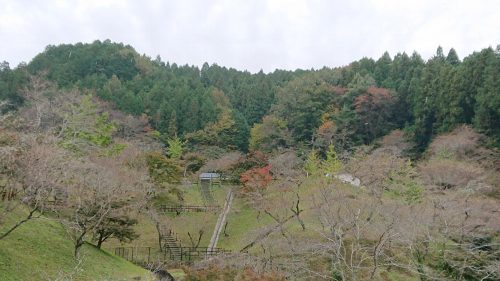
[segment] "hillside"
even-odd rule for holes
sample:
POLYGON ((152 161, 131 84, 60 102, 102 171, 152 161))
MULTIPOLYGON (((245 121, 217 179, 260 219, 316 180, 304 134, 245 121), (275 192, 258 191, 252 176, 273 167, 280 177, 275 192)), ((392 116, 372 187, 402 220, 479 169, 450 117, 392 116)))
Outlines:
MULTIPOLYGON (((87 244, 82 248, 82 259, 78 261, 74 259, 72 253, 73 245, 65 229, 55 220, 45 217, 41 217, 30 221, 22 225, 14 232, 4 239, 0 240, 0 266, 1 280, 9 281, 34 280, 141 280, 153 280, 152 273, 104 251, 96 249, 93 245, 87 244)), ((6 219, 5 224, 0 225, 0 233, 4 231, 7 225, 14 223, 18 219, 26 215, 26 210, 20 208, 16 213, 6 219)))
POLYGON ((180 66, 138 54, 132 47, 106 40, 85 44, 49 46, 26 65, 11 69, 6 62, 0 67, 0 235, 31 211, 44 216, 30 219, 8 235, 0 237, 0 271, 13 280, 76 280, 148 278, 147 272, 113 255, 119 255, 140 265, 162 270, 181 267, 188 280, 352 280, 429 280, 499 280, 500 222, 498 215, 500 176, 498 80, 499 53, 490 47, 460 60, 452 48, 446 57, 441 48, 426 62, 418 55, 397 54, 393 59, 387 53, 377 60, 365 58, 340 68, 250 73, 216 65, 180 66), (217 222, 230 190, 235 197, 223 225, 217 222), (222 226, 216 249, 207 249, 216 223, 222 226))

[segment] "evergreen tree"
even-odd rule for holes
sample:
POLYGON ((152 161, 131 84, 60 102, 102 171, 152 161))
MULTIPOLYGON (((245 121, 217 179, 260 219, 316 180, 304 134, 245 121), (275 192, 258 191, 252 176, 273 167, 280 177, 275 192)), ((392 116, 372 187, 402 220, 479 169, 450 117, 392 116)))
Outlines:
POLYGON ((25 69, 25 66, 21 66, 13 70, 10 67, 8 62, 5 61, 0 63, 0 101, 3 105, 0 109, 0 114, 3 112, 14 109, 21 105, 25 101, 21 94, 21 89, 27 82, 27 77, 25 69))
POLYGON ((451 48, 446 58, 446 62, 452 65, 458 65, 460 64, 460 60, 457 53, 456 52, 454 48, 451 48))
POLYGON ((167 139, 167 145, 168 143, 167 150, 167 155, 172 159, 176 159, 176 160, 180 159, 184 151, 184 147, 185 143, 181 139, 176 136, 175 137, 167 139))
POLYGON ((500 52, 497 51, 494 58, 489 60, 484 71, 484 83, 478 90, 476 106, 476 113, 474 119, 474 124, 478 128, 494 138, 496 145, 500 145, 500 124, 499 126, 500 118, 500 52))
POLYGON ((388 52, 384 52, 380 59, 376 61, 375 66, 374 73, 374 77, 378 85, 382 87, 392 87, 392 81, 390 81, 390 77, 389 77, 392 60, 388 52))
POLYGON ((177 119, 176 112, 177 111, 173 110, 172 111, 168 125, 167 132, 170 137, 177 137, 178 130, 177 127, 177 119))
POLYGON ((304 163, 304 170, 306 171, 306 175, 307 177, 311 175, 312 176, 317 174, 319 170, 320 166, 320 162, 316 151, 315 149, 312 149, 308 155, 308 156, 305 162, 304 163))
POLYGON ((335 149, 334 145, 333 144, 329 146, 326 156, 326 160, 324 160, 322 164, 322 168, 324 171, 332 176, 342 170, 343 166, 341 161, 338 158, 335 149))

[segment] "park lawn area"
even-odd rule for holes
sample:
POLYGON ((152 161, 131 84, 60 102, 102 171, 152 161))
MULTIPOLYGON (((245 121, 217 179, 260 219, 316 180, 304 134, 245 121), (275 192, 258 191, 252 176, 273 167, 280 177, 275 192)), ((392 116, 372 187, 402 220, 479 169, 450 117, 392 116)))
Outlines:
MULTIPOLYGON (((13 281, 30 280, 73 280, 77 281, 90 280, 154 280, 150 272, 127 261, 95 247, 89 244, 84 245, 81 251, 81 260, 77 261, 73 256, 73 243, 63 226, 55 220, 45 217, 41 217, 29 221, 20 226, 9 235, 0 241, 0 280, 13 281)), ((6 218, 0 227, 0 232, 5 231, 7 227, 26 216, 27 212, 24 208, 19 208, 14 214, 6 218)))
POLYGON ((227 221, 226 236, 223 230, 219 238, 218 247, 237 252, 249 243, 250 243, 255 235, 255 231, 273 221, 266 215, 262 213, 258 217, 258 211, 257 211, 246 204, 243 199, 235 197, 233 201, 232 207, 227 217, 226 223, 227 221))
MULTIPOLYGON (((227 218, 227 224, 226 235, 222 232, 217 246, 234 251, 239 251, 254 239, 258 234, 258 230, 263 228, 275 226, 276 222, 268 215, 262 211, 260 213, 249 205, 244 198, 235 197, 231 210, 227 218)), ((300 198, 300 202, 299 206, 302 211, 300 215, 306 226, 305 232, 296 218, 294 218, 287 222, 283 227, 298 237, 309 239, 320 239, 318 230, 322 228, 314 208, 314 202, 313 197, 319 193, 319 188, 327 182, 323 179, 313 178, 309 178, 302 183, 298 190, 300 198)), ((271 186, 268 189, 267 200, 273 203, 268 206, 271 212, 280 215, 282 219, 291 215, 289 207, 295 207, 296 195, 292 189, 283 189, 271 186)), ((334 188, 342 190, 346 194, 350 194, 353 196, 362 196, 362 192, 359 188, 334 180, 329 184, 329 188, 334 188)), ((270 239, 277 238, 281 235, 278 231, 269 236, 270 239)))
MULTIPOLYGON (((178 238, 183 246, 192 246, 188 233, 190 234, 193 239, 197 241, 200 230, 204 232, 199 246, 204 247, 208 246, 218 218, 220 211, 214 211, 212 212, 186 212, 179 215, 172 213, 162 214, 163 221, 167 229, 170 228, 176 233, 178 238)), ((121 243, 115 239, 111 239, 105 243, 103 247, 110 249, 121 246, 150 247, 158 248, 158 236, 156 228, 153 222, 145 215, 138 215, 138 224, 134 226, 135 232, 141 236, 129 243, 121 243)), ((192 185, 187 187, 183 186, 178 187, 183 191, 184 205, 188 205, 203 206, 202 198, 199 189, 198 185, 192 185)), ((232 186, 213 186, 213 195, 218 205, 223 206, 227 193, 232 186)))

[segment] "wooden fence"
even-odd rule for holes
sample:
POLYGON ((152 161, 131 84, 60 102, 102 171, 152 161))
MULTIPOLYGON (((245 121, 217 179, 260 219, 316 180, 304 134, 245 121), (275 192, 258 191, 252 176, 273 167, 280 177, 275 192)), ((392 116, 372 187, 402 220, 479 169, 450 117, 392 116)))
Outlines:
POLYGON ((191 262, 197 260, 205 259, 213 256, 230 253, 230 251, 219 248, 210 249, 206 247, 167 247, 163 252, 154 247, 118 247, 114 249, 114 254, 134 263, 142 265, 160 264, 164 264, 170 261, 187 262, 191 262))
POLYGON ((192 261, 204 259, 214 256, 231 253, 230 251, 219 248, 210 249, 207 247, 186 247, 180 246, 182 247, 174 247, 176 248, 166 247, 163 252, 167 252, 169 259, 172 260, 191 262, 192 261))
POLYGON ((114 249, 114 254, 123 258, 131 262, 144 266, 152 264, 161 264, 165 262, 168 257, 166 252, 159 252, 156 248, 152 247, 118 247, 114 249))
POLYGON ((160 207, 159 205, 159 210, 165 213, 175 213, 179 214, 183 212, 218 212, 221 208, 222 207, 216 205, 208 206, 188 205, 169 206, 165 205, 161 205, 160 207))

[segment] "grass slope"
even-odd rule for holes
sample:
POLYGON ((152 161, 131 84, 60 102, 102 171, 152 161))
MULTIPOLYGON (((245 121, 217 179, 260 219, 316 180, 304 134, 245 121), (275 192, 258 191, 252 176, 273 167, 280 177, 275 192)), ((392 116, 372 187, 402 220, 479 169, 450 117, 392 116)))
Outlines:
MULTIPOLYGON (((151 273, 120 258, 98 249, 91 245, 84 245, 82 251, 82 258, 80 263, 73 258, 73 245, 62 225, 55 221, 47 218, 37 218, 22 225, 8 236, 0 241, 0 281, 33 280, 152 280, 151 273)), ((5 230, 7 226, 12 225, 16 220, 24 216, 25 210, 20 210, 12 216, 8 217, 0 227, 0 233, 5 230)))
MULTIPOLYGON (((200 230, 204 232, 199 247, 206 247, 209 243, 212 235, 219 215, 219 211, 211 212, 185 212, 178 215, 171 213, 165 214, 162 219, 166 228, 171 228, 176 233, 178 238, 183 246, 192 246, 188 233, 190 233, 193 239, 197 241, 200 230)), ((138 216, 138 223, 134 228, 141 236, 129 243, 121 243, 115 239, 111 239, 104 244, 103 247, 111 250, 115 247, 125 246, 144 247, 158 247, 158 235, 154 223, 145 215, 138 216)), ((178 186, 183 191, 184 205, 192 205, 203 206, 203 201, 197 184, 191 186, 178 186)), ((217 186, 212 189, 213 195, 217 205, 223 206, 227 193, 232 186, 217 186)))

